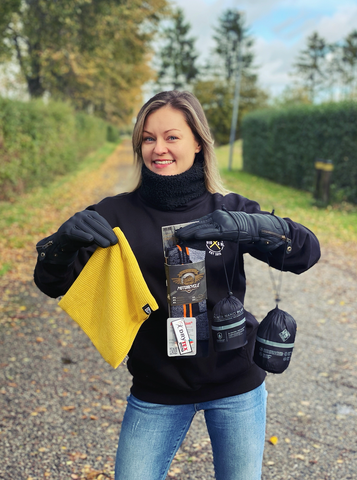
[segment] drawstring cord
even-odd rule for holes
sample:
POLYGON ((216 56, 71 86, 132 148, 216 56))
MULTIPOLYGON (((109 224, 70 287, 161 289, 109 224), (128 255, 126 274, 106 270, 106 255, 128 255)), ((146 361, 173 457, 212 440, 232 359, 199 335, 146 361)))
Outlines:
MULTIPOLYGON (((232 275, 230 284, 229 281, 226 267, 223 256, 223 249, 222 252, 222 259, 228 290, 228 295, 233 295, 232 291, 233 287, 234 276, 235 272, 239 249, 239 245, 240 231, 238 223, 233 215, 225 207, 225 205, 222 205, 222 209, 229 214, 234 221, 237 227, 238 234, 237 241, 237 246, 234 259, 232 275)), ((286 248, 284 248, 282 263, 280 274, 279 282, 275 281, 270 264, 268 254, 267 257, 267 261, 269 268, 269 273, 275 293, 276 308, 281 300, 281 294, 283 275, 282 276, 286 253, 286 248)), ((279 217, 275 216, 278 220, 282 227, 284 231, 284 226, 279 217)), ((287 234, 285 231, 285 237, 288 238, 287 234)), ((274 215, 274 209, 271 214, 274 215)))
MULTIPOLYGON (((284 248, 281 270, 280 269, 279 283, 275 281, 270 264, 268 254, 267 257, 267 261, 269 268, 269 274, 272 282, 273 288, 275 292, 275 296, 276 308, 278 308, 278 305, 281 300, 280 293, 281 293, 283 276, 283 269, 286 253, 286 248, 284 248)), ((278 220, 282 227, 285 234, 285 237, 288 238, 288 237, 284 230, 284 226, 279 217, 275 216, 278 220)), ((272 215, 274 215, 274 209, 271 214, 272 215)))
POLYGON ((224 205, 222 205, 222 210, 223 210, 229 214, 233 219, 237 227, 238 233, 237 242, 237 246, 234 259, 233 266, 231 281, 230 285, 229 283, 228 276, 223 256, 223 249, 222 252, 222 260, 226 279, 228 290, 228 294, 229 296, 233 295, 232 288, 233 290, 233 285, 234 277, 236 266, 239 250, 239 245, 240 231, 239 226, 234 216, 226 209, 224 205))
POLYGON ((269 266, 269 273, 275 293, 275 297, 276 307, 278 307, 278 305, 281 300, 280 294, 281 292, 283 276, 283 266, 285 258, 286 250, 285 248, 284 251, 282 266, 280 271, 279 282, 276 282, 273 275, 271 266, 270 265, 268 255, 267 258, 267 262, 269 266))

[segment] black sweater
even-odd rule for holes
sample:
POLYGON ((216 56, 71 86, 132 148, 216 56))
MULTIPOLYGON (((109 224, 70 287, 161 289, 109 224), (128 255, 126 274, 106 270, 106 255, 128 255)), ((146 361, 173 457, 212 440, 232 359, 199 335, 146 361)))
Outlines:
MULTIPOLYGON (((255 365, 252 359, 258 322, 250 313, 246 312, 248 342, 246 346, 233 351, 216 353, 210 341, 208 357, 168 358, 166 347, 166 322, 168 315, 166 283, 161 227, 188 222, 221 208, 224 203, 227 210, 255 213, 260 212, 259 204, 234 193, 224 195, 206 193, 182 206, 167 212, 151 205, 140 195, 140 189, 136 191, 107 198, 88 208, 95 210, 106 219, 113 228, 117 226, 123 231, 135 255, 150 290, 160 306, 142 326, 129 353, 128 368, 133 376, 132 393, 139 399, 153 403, 172 404, 198 403, 247 392, 259 386, 265 378, 265 372, 255 365)), ((91 247, 81 249, 74 263, 70 267, 52 265, 38 262, 35 269, 35 284, 48 296, 57 297, 66 293, 95 249, 91 247)), ((292 252, 285 256, 284 270, 299 274, 305 271, 317 262, 320 256, 319 244, 313 233, 303 226, 286 218, 292 242, 292 252)), ((221 256, 213 254, 207 246, 206 261, 208 319, 212 320, 212 307, 228 294, 221 256)), ((268 257, 253 246, 240 246, 238 263, 239 270, 234 277, 233 292, 243 304, 246 286, 243 262, 243 253, 248 253, 265 262, 268 257)), ((223 256, 231 279, 236 243, 224 242, 223 256)), ((271 266, 280 269, 283 256, 283 246, 270 253, 269 262, 271 266)))

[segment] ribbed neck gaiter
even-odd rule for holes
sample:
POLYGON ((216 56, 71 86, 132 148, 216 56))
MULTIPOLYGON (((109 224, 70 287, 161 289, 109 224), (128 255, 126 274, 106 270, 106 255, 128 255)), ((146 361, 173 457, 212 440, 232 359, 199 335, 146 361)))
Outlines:
POLYGON ((194 163, 190 169, 180 174, 169 176, 157 174, 151 171, 143 164, 142 171, 142 182, 139 188, 140 196, 150 205, 160 210, 170 211, 185 205, 190 201, 199 197, 206 192, 204 177, 203 162, 203 155, 200 151, 196 156, 194 163))

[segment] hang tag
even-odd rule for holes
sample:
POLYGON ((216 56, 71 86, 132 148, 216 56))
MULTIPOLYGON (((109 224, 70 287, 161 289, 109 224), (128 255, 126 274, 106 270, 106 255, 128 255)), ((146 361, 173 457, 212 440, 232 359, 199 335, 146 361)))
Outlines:
POLYGON ((196 355, 196 317, 184 317, 180 318, 167 318, 167 352, 169 357, 184 356, 192 356, 196 355))

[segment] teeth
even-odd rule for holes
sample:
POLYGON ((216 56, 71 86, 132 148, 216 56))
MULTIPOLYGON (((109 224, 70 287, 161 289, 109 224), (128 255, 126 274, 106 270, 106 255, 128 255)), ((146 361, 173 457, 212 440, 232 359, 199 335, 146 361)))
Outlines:
POLYGON ((156 164, 161 164, 159 165, 169 164, 173 163, 173 160, 164 160, 162 161, 158 160, 153 162, 156 164))

